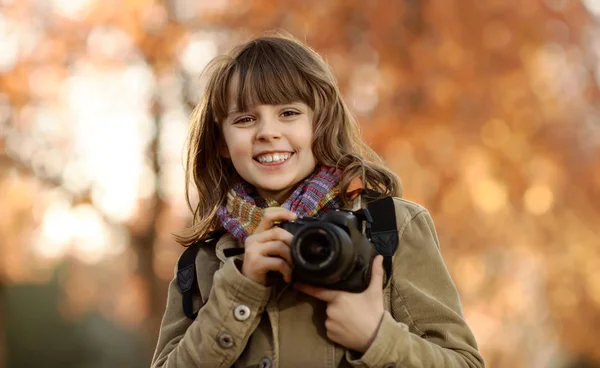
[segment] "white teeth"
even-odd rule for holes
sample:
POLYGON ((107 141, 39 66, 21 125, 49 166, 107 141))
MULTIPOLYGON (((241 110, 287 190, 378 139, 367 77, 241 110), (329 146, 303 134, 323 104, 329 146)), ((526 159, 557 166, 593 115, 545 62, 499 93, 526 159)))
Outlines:
POLYGON ((277 163, 286 161, 290 156, 290 154, 288 153, 275 153, 273 154, 265 154, 258 157, 257 158, 258 161, 262 163, 270 163, 274 162, 277 163))

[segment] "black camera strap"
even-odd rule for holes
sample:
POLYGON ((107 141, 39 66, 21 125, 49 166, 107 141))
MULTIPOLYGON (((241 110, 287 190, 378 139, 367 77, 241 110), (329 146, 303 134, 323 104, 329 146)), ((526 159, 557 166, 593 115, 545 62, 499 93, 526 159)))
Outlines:
POLYGON ((369 237, 377 252, 384 257, 383 262, 383 266, 386 274, 385 287, 392 277, 392 262, 393 256, 399 244, 399 240, 393 198, 390 196, 384 196, 380 193, 366 189, 364 195, 368 202, 367 207, 369 213, 372 219, 372 223, 367 228, 367 237, 369 237))
POLYGON ((203 246, 216 244, 216 243, 224 232, 211 232, 203 239, 196 242, 188 247, 182 254, 178 261, 177 282, 179 290, 182 295, 183 309, 185 315, 191 319, 195 319, 198 312, 194 312, 193 301, 193 294, 199 292, 195 262, 198 251, 203 246))

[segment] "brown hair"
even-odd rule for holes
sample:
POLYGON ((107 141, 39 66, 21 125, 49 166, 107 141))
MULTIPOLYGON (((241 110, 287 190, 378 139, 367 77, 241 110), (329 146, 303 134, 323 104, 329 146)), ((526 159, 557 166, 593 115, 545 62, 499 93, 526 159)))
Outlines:
POLYGON ((240 111, 247 111, 257 104, 283 104, 300 101, 310 106, 314 112, 314 134, 312 148, 317 163, 342 169, 341 192, 345 193, 352 179, 359 176, 364 186, 388 195, 399 196, 401 189, 398 177, 384 166, 380 157, 360 139, 359 127, 343 101, 334 76, 327 63, 311 48, 289 35, 276 34, 259 37, 237 47, 228 54, 214 59, 205 70, 210 72, 202 100, 192 114, 187 146, 186 181, 186 200, 193 213, 193 223, 188 235, 177 237, 178 242, 187 246, 204 237, 207 233, 220 227, 217 218, 217 210, 224 202, 233 182, 238 176, 230 160, 219 155, 221 140, 220 123, 226 118, 228 110, 228 88, 233 78, 238 80, 236 103, 240 111), (194 209, 191 203, 189 188, 192 180, 198 193, 198 204, 194 209))

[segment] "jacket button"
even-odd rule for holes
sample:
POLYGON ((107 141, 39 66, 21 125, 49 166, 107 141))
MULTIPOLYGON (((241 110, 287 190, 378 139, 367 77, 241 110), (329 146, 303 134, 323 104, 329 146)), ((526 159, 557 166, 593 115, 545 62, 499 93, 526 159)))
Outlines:
POLYGON ((231 335, 227 333, 220 333, 218 337, 218 341, 219 345, 223 348, 231 348, 233 345, 233 339, 231 335))
POLYGON ((235 318, 239 321, 243 321, 247 320, 250 316, 250 310, 248 306, 244 305, 238 305, 234 310, 234 314, 235 318))
POLYGON ((270 359, 265 357, 265 358, 262 359, 259 364, 259 368, 270 368, 272 367, 272 363, 270 359))

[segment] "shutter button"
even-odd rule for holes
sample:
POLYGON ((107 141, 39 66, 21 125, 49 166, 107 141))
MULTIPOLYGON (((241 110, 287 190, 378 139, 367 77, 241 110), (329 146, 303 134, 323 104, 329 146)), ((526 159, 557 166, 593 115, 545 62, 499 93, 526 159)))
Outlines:
POLYGON ((239 321, 243 321, 247 320, 250 316, 250 310, 248 306, 244 305, 238 305, 234 310, 234 314, 235 318, 239 321))

